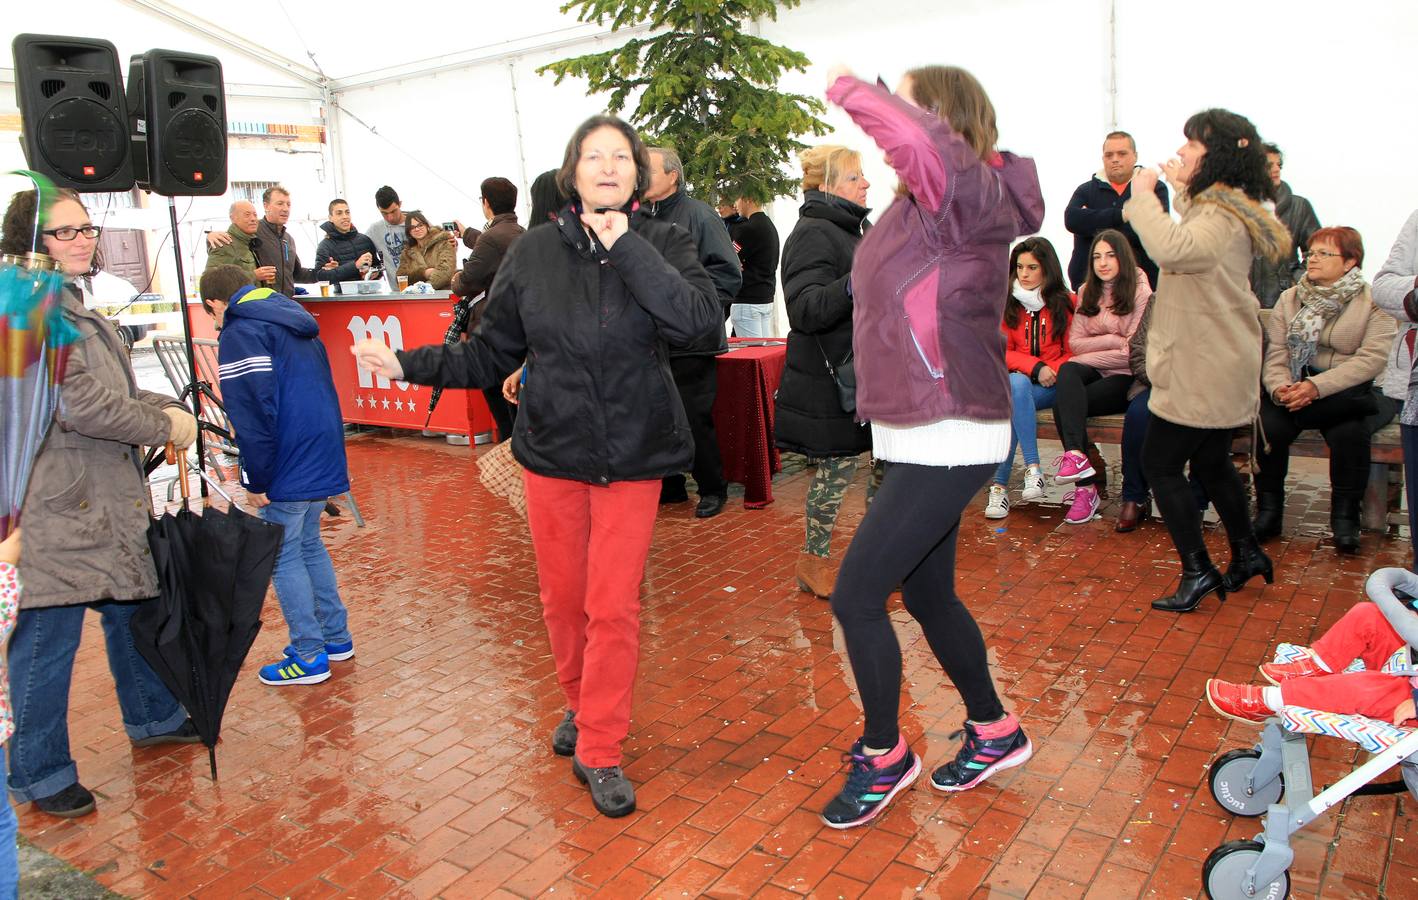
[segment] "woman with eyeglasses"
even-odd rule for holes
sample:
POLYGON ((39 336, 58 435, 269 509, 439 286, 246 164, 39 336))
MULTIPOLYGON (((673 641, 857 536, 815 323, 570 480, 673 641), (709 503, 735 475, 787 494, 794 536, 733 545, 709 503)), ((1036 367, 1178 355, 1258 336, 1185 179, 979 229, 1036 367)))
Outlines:
POLYGON ((1272 563, 1260 549, 1252 528, 1246 496, 1230 454, 1234 429, 1252 424, 1258 411, 1262 346, 1258 302, 1249 285, 1250 265, 1256 254, 1278 261, 1290 247, 1290 235, 1265 204, 1275 197, 1259 135, 1250 120, 1220 108, 1194 114, 1182 127, 1186 142, 1163 168, 1177 195, 1180 224, 1169 216, 1153 193, 1158 171, 1143 168, 1132 178, 1133 194, 1122 211, 1160 271, 1145 351, 1151 416, 1143 446, 1143 467, 1182 564, 1182 579, 1175 594, 1152 601, 1155 610, 1192 612, 1209 593, 1222 600, 1257 575, 1273 581, 1272 563), (1184 471, 1189 465, 1221 517, 1231 544, 1231 563, 1224 576, 1212 563, 1203 540, 1200 512, 1184 471))
POLYGON ((1361 236, 1355 229, 1341 226, 1318 229, 1310 238, 1304 277, 1280 296, 1267 321, 1261 413, 1263 436, 1257 452, 1257 514, 1252 527, 1261 542, 1279 535, 1283 517, 1290 444, 1305 429, 1319 429, 1328 445, 1331 488, 1331 524, 1336 550, 1351 554, 1359 550, 1360 504, 1369 478, 1371 427, 1368 419, 1379 412, 1372 381, 1384 371, 1395 330, 1395 320, 1376 306, 1361 272, 1364 252, 1361 236))
POLYGON ((406 240, 396 275, 409 277, 410 282, 428 282, 436 291, 449 289, 456 268, 455 248, 446 231, 431 224, 422 212, 415 210, 406 214, 406 240))
MULTIPOLYGON (((72 818, 94 811, 94 795, 81 784, 68 742, 67 721, 70 681, 87 608, 99 613, 127 737, 135 747, 200 740, 186 713, 133 646, 128 624, 140 600, 158 595, 157 575, 147 542, 150 503, 140 447, 167 444, 186 447, 196 438, 196 420, 177 399, 139 389, 117 332, 108 320, 84 307, 75 279, 89 273, 100 233, 75 193, 64 191, 42 212, 42 249, 64 272, 63 316, 80 334, 70 349, 61 404, 44 437, 22 506, 23 543, 18 567, 24 581, 17 626, 9 646, 8 665, 17 730, 9 745, 9 787, 12 797, 57 817, 72 818)), ((5 215, 0 248, 6 254, 24 254, 31 249, 37 202, 34 190, 16 194, 5 215)))

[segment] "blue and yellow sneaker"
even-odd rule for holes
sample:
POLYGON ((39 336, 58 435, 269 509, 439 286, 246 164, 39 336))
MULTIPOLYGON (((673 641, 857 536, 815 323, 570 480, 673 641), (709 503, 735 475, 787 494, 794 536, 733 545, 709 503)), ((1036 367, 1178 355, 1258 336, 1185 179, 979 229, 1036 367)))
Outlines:
POLYGON ((320 652, 313 661, 306 661, 291 652, 280 662, 261 667, 258 674, 261 682, 268 685, 314 684, 330 679, 331 673, 326 653, 320 652))
POLYGON ((898 739, 898 746, 886 755, 868 756, 863 751, 862 741, 858 740, 844 759, 850 763, 846 784, 838 796, 829 803, 820 816, 825 825, 837 829, 846 829, 867 823, 883 812, 891 800, 915 781, 921 770, 920 760, 905 743, 904 737, 898 739), (895 762, 883 765, 884 760, 893 758, 895 762))
POLYGON ((325 652, 329 662, 345 661, 355 656, 353 640, 341 643, 325 643, 325 652))

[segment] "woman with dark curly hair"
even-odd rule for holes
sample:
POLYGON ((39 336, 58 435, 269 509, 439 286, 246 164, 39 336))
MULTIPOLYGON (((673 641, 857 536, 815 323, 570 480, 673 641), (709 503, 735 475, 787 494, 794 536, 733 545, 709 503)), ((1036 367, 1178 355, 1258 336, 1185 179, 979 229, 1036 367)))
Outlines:
POLYGON ((1273 581, 1271 561, 1262 553, 1252 530, 1244 489, 1230 459, 1231 432, 1254 421, 1258 410, 1262 348, 1258 301, 1249 286, 1250 265, 1257 254, 1278 260, 1290 247, 1289 233, 1264 204, 1275 196, 1261 139, 1249 119, 1226 110, 1211 109, 1193 115, 1183 127, 1186 142, 1162 169, 1176 192, 1182 222, 1173 222, 1152 193, 1158 172, 1144 168, 1133 179, 1133 196, 1123 212, 1160 270, 1146 350, 1152 417, 1143 448, 1143 464, 1158 506, 1182 562, 1182 580, 1176 594, 1153 601, 1156 610, 1192 612, 1206 595, 1238 590, 1256 574, 1273 581), (1200 515, 1182 469, 1189 463, 1221 517, 1231 543, 1231 563, 1224 577, 1211 562, 1203 541, 1200 515))

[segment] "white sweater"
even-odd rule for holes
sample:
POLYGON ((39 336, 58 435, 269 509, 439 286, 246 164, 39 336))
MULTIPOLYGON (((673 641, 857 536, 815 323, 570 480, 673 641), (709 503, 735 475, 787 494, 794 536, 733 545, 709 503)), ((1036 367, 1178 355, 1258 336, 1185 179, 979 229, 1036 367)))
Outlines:
POLYGON ((874 458, 894 462, 943 467, 985 464, 997 464, 1006 458, 1009 451, 1012 424, 1008 421, 988 422, 964 419, 945 419, 917 426, 895 426, 871 422, 873 443, 872 452, 874 458))

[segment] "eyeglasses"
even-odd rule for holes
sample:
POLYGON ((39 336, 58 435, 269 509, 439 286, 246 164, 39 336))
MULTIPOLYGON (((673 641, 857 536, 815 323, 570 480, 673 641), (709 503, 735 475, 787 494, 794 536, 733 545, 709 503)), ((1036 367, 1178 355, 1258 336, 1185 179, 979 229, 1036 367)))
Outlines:
POLYGON ((102 232, 102 227, 94 225, 87 225, 80 227, 65 226, 53 229, 44 229, 41 233, 62 242, 74 241, 81 233, 86 239, 97 239, 102 232))
POLYGON ((1306 259, 1312 259, 1323 260, 1342 256, 1342 254, 1324 250, 1309 250, 1306 255, 1306 259))

